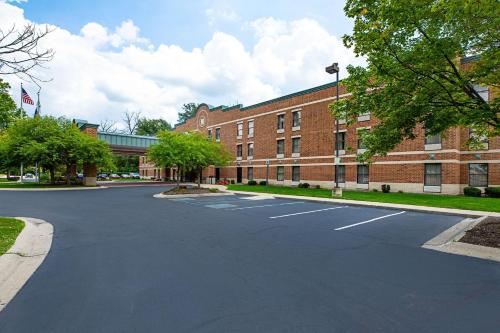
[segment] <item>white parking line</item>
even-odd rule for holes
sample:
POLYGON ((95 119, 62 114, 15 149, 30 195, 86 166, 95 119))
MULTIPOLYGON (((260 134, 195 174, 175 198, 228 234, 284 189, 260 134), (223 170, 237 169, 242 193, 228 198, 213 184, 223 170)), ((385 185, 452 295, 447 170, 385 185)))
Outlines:
POLYGON ((335 229, 333 230, 337 231, 349 228, 360 225, 373 222, 377 220, 383 219, 389 217, 399 215, 405 213, 405 211, 401 211, 401 212, 396 213, 383 216, 371 219, 366 221, 360 222, 353 224, 341 227, 335 229))
POLYGON ((257 208, 266 207, 279 206, 288 205, 301 204, 305 202, 289 202, 289 203, 271 204, 262 205, 252 206, 243 207, 228 209, 229 210, 239 210, 257 208))
POLYGON ((277 216, 270 217, 268 218, 274 219, 286 217, 298 215, 313 213, 318 212, 324 211, 333 210, 341 208, 345 208, 349 206, 338 206, 340 207, 335 207, 323 209, 316 210, 310 211, 301 212, 289 214, 277 216))

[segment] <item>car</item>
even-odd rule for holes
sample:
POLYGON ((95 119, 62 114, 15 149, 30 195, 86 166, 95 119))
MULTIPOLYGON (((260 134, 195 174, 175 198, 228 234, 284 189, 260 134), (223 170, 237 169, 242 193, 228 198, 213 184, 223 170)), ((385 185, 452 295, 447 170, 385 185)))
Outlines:
POLYGON ((84 178, 84 177, 83 173, 77 173, 76 178, 79 180, 83 180, 84 178))
POLYGON ((122 178, 117 174, 114 173, 110 175, 110 178, 115 179, 117 179, 122 178))
POLYGON ((104 180, 109 179, 108 174, 104 173, 100 173, 102 174, 98 174, 97 178, 100 180, 104 180))
POLYGON ((138 173, 132 172, 134 173, 130 173, 130 177, 135 179, 139 179, 141 178, 139 173, 138 173))
POLYGON ((130 175, 126 173, 125 173, 121 175, 121 178, 130 178, 130 175))
POLYGON ((26 173, 23 177, 23 182, 37 182, 36 176, 31 173, 26 173))

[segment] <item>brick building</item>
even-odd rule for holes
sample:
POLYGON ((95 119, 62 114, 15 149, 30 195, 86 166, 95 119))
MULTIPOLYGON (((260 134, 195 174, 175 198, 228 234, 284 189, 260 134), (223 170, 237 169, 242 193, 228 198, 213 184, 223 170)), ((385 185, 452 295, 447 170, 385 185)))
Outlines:
MULTIPOLYGON (((331 83, 295 93, 246 107, 239 105, 228 107, 221 106, 212 108, 205 104, 200 105, 195 116, 176 126, 177 131, 201 131, 225 145, 234 156, 234 161, 228 166, 220 168, 211 167, 204 170, 204 181, 224 179, 245 183, 250 179, 265 180, 268 173, 269 184, 284 185, 296 185, 303 182, 327 188, 334 187, 335 122, 327 106, 334 101, 337 87, 331 83)), ((469 185, 483 188, 500 185, 500 137, 484 143, 484 149, 477 151, 468 150, 465 146, 470 134, 468 129, 462 128, 451 129, 441 136, 425 137, 424 128, 417 128, 417 139, 405 141, 384 157, 375 157, 370 165, 356 162, 356 155, 364 149, 357 135, 360 131, 368 129, 378 121, 369 114, 358 117, 356 125, 348 127, 341 121, 338 139, 341 159, 338 170, 340 186, 350 189, 381 189, 381 184, 390 184, 393 191, 457 194, 462 193, 464 187, 469 185)), ((156 167, 147 163, 146 157, 141 157, 141 168, 150 170, 156 167)), ((156 170, 167 177, 173 176, 175 170, 156 170)), ((340 98, 349 97, 340 85, 340 98)), ((485 89, 481 91, 483 98, 488 98, 489 90, 485 89)))

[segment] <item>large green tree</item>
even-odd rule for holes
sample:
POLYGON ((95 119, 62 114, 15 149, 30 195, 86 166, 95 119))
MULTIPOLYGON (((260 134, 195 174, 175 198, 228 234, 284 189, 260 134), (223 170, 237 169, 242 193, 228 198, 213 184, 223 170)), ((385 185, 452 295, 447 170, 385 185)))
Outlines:
POLYGON ((182 108, 181 106, 182 111, 178 112, 178 122, 181 123, 185 122, 188 119, 194 116, 196 113, 199 104, 193 103, 186 103, 188 104, 183 104, 182 108))
MULTIPOLYGON (((441 133, 452 127, 472 128, 477 134, 476 138, 498 136, 500 131, 499 100, 495 95, 489 102, 483 99, 478 92, 478 86, 488 86, 492 89, 497 89, 499 84, 500 6, 497 0, 411 0, 403 1, 381 0, 347 0, 344 10, 347 16, 354 19, 353 34, 342 37, 346 46, 354 49, 355 54, 367 58, 367 67, 348 66, 349 77, 342 82, 352 96, 330 106, 335 117, 348 119, 348 124, 355 122, 357 116, 369 112, 381 121, 362 138, 368 149, 361 159, 367 159, 376 154, 385 154, 403 140, 415 138, 415 130, 421 123, 429 135, 441 133), (466 69, 461 62, 462 58, 471 55, 477 55, 466 69)), ((472 139, 470 144, 475 146, 477 140, 472 139)))
POLYGON ((11 86, 6 82, 4 82, 0 77, 0 131, 6 128, 17 118, 21 117, 22 113, 17 109, 14 101, 8 92, 11 86))
POLYGON ((148 119, 144 117, 139 119, 135 134, 140 135, 151 136, 155 136, 161 131, 167 131, 172 129, 172 127, 166 120, 162 119, 148 119))

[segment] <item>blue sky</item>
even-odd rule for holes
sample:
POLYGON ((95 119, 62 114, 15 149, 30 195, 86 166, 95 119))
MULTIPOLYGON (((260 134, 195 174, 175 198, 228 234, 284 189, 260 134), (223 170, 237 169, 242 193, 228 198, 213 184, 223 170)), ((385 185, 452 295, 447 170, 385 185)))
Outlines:
MULTIPOLYGON (((232 105, 240 103, 246 106, 330 82, 334 79, 325 73, 324 68, 335 60, 340 63, 342 79, 347 65, 364 65, 364 60, 357 57, 342 44, 341 37, 352 31, 352 22, 343 15, 343 1, 231 1, 216 0, 182 1, 138 0, 107 1, 29 0, 12 1, 0 0, 0 29, 34 23, 42 27, 48 24, 54 31, 47 36, 39 46, 55 50, 55 57, 48 67, 37 69, 39 75, 51 81, 42 84, 41 96, 43 109, 46 114, 84 119, 97 123, 103 120, 120 122, 124 111, 136 111, 147 117, 163 118, 174 124, 182 104, 191 102, 215 105, 232 105)), ((26 89, 34 96, 39 87, 25 82, 26 89)), ((16 77, 7 77, 13 88, 21 84, 16 77)), ((12 89, 13 97, 18 100, 19 89, 12 89)))

